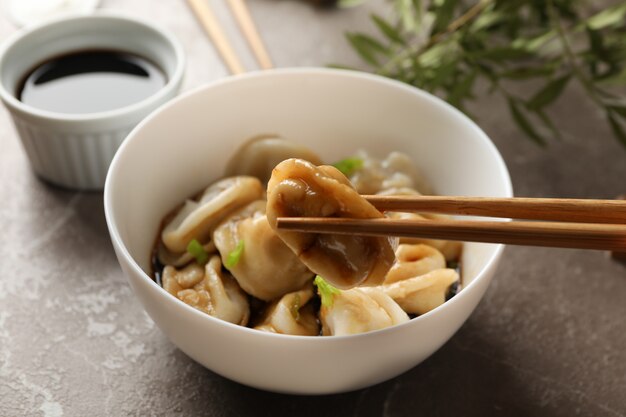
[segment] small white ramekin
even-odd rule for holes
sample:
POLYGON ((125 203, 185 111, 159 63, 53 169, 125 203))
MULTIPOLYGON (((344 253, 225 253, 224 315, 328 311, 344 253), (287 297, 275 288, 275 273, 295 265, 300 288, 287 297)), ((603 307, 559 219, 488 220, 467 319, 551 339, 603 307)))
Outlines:
POLYGON ((52 183, 65 187, 84 190, 98 190, 103 188, 109 165, 118 147, 135 125, 155 109, 176 95, 182 83, 185 61, 182 47, 171 33, 144 20, 117 14, 99 12, 95 14, 70 16, 48 21, 19 32, 5 42, 0 51, 0 97, 9 111, 33 169, 38 176, 52 183), (120 50, 143 56, 158 65, 166 74, 168 82, 164 87, 151 96, 137 103, 110 111, 85 114, 66 114, 37 109, 17 100, 18 89, 25 75, 37 65, 53 57, 66 53, 89 49, 109 49, 120 50))

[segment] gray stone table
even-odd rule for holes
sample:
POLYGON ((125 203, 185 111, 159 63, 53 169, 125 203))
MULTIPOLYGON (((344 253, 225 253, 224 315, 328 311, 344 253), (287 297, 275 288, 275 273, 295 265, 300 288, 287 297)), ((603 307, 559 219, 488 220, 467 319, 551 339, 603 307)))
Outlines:
MULTIPOLYGON (((1 108, 0 123, 0 416, 192 415, 415 416, 621 416, 626 415, 626 267, 600 252, 514 247, 507 248, 499 272, 474 314, 448 343, 425 362, 397 378, 365 390, 332 396, 312 397, 286 396, 255 390, 224 379, 193 362, 169 342, 146 315, 127 284, 116 261, 105 226, 101 193, 75 193, 48 186, 33 175, 6 111, 1 108)), ((473 107, 480 124, 493 139, 507 161, 517 195, 611 198, 626 191, 626 150, 618 146, 596 112, 573 87, 556 105, 555 117, 564 130, 564 139, 543 150, 527 141, 512 124, 502 102, 495 98, 483 99, 473 107)), ((250 5, 277 66, 325 65, 330 62, 357 62, 341 35, 346 29, 369 29, 368 16, 372 9, 385 9, 382 1, 372 0, 367 6, 347 11, 321 11, 295 0, 250 0, 250 5)), ((176 32, 189 56, 185 90, 227 76, 226 70, 183 1, 103 0, 100 7, 118 9, 148 18, 176 32)), ((248 52, 221 0, 213 1, 240 52, 248 52)), ((17 30, 4 16, 0 16, 0 40, 17 30)), ((248 53, 245 64, 251 68, 255 64, 248 53)))

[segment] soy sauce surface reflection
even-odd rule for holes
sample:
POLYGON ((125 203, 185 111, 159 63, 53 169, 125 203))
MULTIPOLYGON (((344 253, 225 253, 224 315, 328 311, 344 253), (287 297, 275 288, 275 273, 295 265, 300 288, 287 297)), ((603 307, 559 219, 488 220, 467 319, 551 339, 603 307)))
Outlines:
POLYGON ((37 66, 26 74, 17 95, 22 102, 39 109, 61 113, 80 114, 108 111, 124 107, 139 102, 157 92, 168 82, 163 71, 150 61, 140 56, 122 51, 106 50, 89 50, 76 52, 52 58, 37 66))

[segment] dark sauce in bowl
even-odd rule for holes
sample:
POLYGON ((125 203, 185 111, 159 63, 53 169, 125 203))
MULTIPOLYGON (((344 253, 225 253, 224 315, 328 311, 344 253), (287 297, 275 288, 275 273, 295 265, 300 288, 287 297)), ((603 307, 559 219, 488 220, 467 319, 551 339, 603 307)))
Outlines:
POLYGON ((447 301, 454 297, 460 291, 462 287, 462 283, 463 275, 461 271, 461 264, 460 260, 451 261, 447 261, 446 267, 450 269, 454 269, 459 275, 459 280, 453 283, 449 288, 446 295, 446 301, 447 301))
POLYGON ((163 70, 145 58, 128 52, 112 50, 83 50, 51 58, 40 64, 26 74, 17 92, 18 99, 26 104, 39 109, 60 113, 77 114, 93 113, 113 110, 137 103, 151 96, 165 86, 167 78, 163 70))

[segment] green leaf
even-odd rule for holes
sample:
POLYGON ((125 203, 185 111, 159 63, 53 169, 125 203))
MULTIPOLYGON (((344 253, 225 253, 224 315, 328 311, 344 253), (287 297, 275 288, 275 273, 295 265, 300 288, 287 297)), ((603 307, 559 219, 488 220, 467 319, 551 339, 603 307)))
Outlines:
POLYGON ((411 4, 413 8, 413 11, 415 15, 418 20, 422 18, 423 17, 423 13, 424 5, 422 1, 423 0, 411 0, 411 4))
POLYGON ((207 263, 209 258, 209 254, 207 252, 199 242, 194 238, 187 246, 187 252, 191 254, 195 258, 197 263, 203 265, 207 263))
POLYGON ((545 65, 547 66, 533 67, 520 67, 504 71, 499 73, 500 77, 518 80, 522 80, 539 77, 544 77, 552 75, 556 68, 552 65, 545 65))
POLYGON ((228 269, 235 267, 239 262, 244 251, 244 240, 240 240, 237 245, 235 249, 229 253, 226 260, 225 265, 228 269))
POLYGON ((381 54, 385 55, 389 55, 390 51, 376 40, 370 36, 358 33, 347 33, 346 36, 351 45, 362 59, 369 64, 378 67, 379 63, 377 56, 381 54))
POLYGON ((432 78, 428 79, 428 85, 424 87, 427 88, 430 92, 442 86, 446 83, 452 78, 456 71, 458 66, 458 61, 454 60, 442 64, 436 71, 431 71, 434 73, 432 78))
POLYGON ((533 112, 537 115, 537 116, 543 123, 545 127, 551 131, 555 139, 561 139, 561 134, 547 114, 541 109, 538 109, 533 112))
POLYGON ((596 54, 597 56, 602 57, 605 53, 604 43, 602 35, 600 31, 591 29, 589 26, 586 26, 586 31, 589 42, 589 46, 590 50, 596 54))
POLYGON ((454 13, 455 9, 459 2, 459 0, 443 0, 440 6, 434 8, 435 18, 431 32, 431 35, 441 32, 443 32, 452 21, 454 17, 454 13))
POLYGON ((556 35, 556 31, 553 29, 551 29, 539 35, 529 38, 517 38, 512 42, 511 47, 527 51, 529 53, 536 52, 550 41, 554 39, 556 35))
POLYGON ((331 164, 340 171, 347 177, 351 175, 356 171, 361 169, 364 163, 363 159, 356 157, 350 157, 331 164))
POLYGON ((320 295, 321 301, 322 306, 327 308, 332 307, 334 301, 334 297, 342 292, 324 280, 321 276, 317 275, 314 280, 314 285, 316 285, 318 290, 318 294, 320 295))
POLYGON ((612 130, 614 135, 622 145, 626 147, 626 133, 623 127, 618 120, 614 117, 613 113, 609 112, 607 116, 608 118, 609 124, 612 130))
MULTIPOLYGON (((559 15, 560 15, 567 19, 576 21, 581 19, 580 18, 577 11, 576 6, 578 6, 579 1, 565 0, 551 0, 551 2, 558 11, 559 15)), ((539 4, 544 3, 543 1, 539 4)))
POLYGON ((557 99, 563 91, 571 77, 571 74, 567 74, 552 81, 534 95, 529 101, 527 105, 528 108, 534 110, 543 108, 557 99))
POLYGON ((472 71, 464 77, 461 81, 456 83, 450 92, 447 99, 448 102, 457 107, 459 106, 464 98, 471 96, 471 92, 474 82, 476 79, 477 71, 472 71))
POLYGON ((489 49, 482 51, 477 51, 470 53, 470 56, 476 59, 482 59, 489 60, 495 62, 500 62, 504 61, 524 59, 529 57, 530 53, 526 49, 513 47, 494 47, 496 48, 489 49))
POLYGON ((546 146, 546 141, 535 129, 532 124, 524 113, 523 107, 518 101, 518 100, 512 97, 508 97, 508 101, 509 109, 513 119, 521 130, 530 138, 538 144, 542 146, 546 146))
POLYGON ((500 23, 506 18, 505 14, 498 11, 493 11, 495 5, 492 3, 474 20, 469 29, 474 32, 481 32, 487 30, 492 26, 500 23))
POLYGON ((597 14, 586 20, 586 24, 589 28, 593 30, 597 30, 623 23, 626 16, 626 3, 621 3, 605 9, 597 14))
POLYGON ((619 72, 614 75, 598 80, 598 84, 600 84, 604 86, 620 86, 626 84, 626 68, 625 68, 620 72, 619 72))
POLYGON ((423 18, 422 13, 422 5, 421 0, 395 0, 394 3, 395 9, 404 30, 409 31, 415 31, 418 27, 423 18))
POLYGON ((337 6, 343 8, 348 8, 357 6, 365 2, 367 0, 338 0, 337 2, 337 6))
POLYGON ((437 44, 431 47, 420 55, 418 59, 420 66, 425 67, 431 67, 437 71, 442 62, 445 62, 456 56, 458 51, 459 46, 455 39, 450 39, 448 40, 437 44))
POLYGON ((385 35, 391 42, 402 45, 406 45, 406 43, 402 36, 400 32, 388 22, 381 17, 375 14, 371 14, 371 18, 381 33, 385 35))
POLYGON ((626 120, 626 105, 622 106, 614 105, 608 107, 610 111, 616 113, 623 118, 625 118, 626 120))

